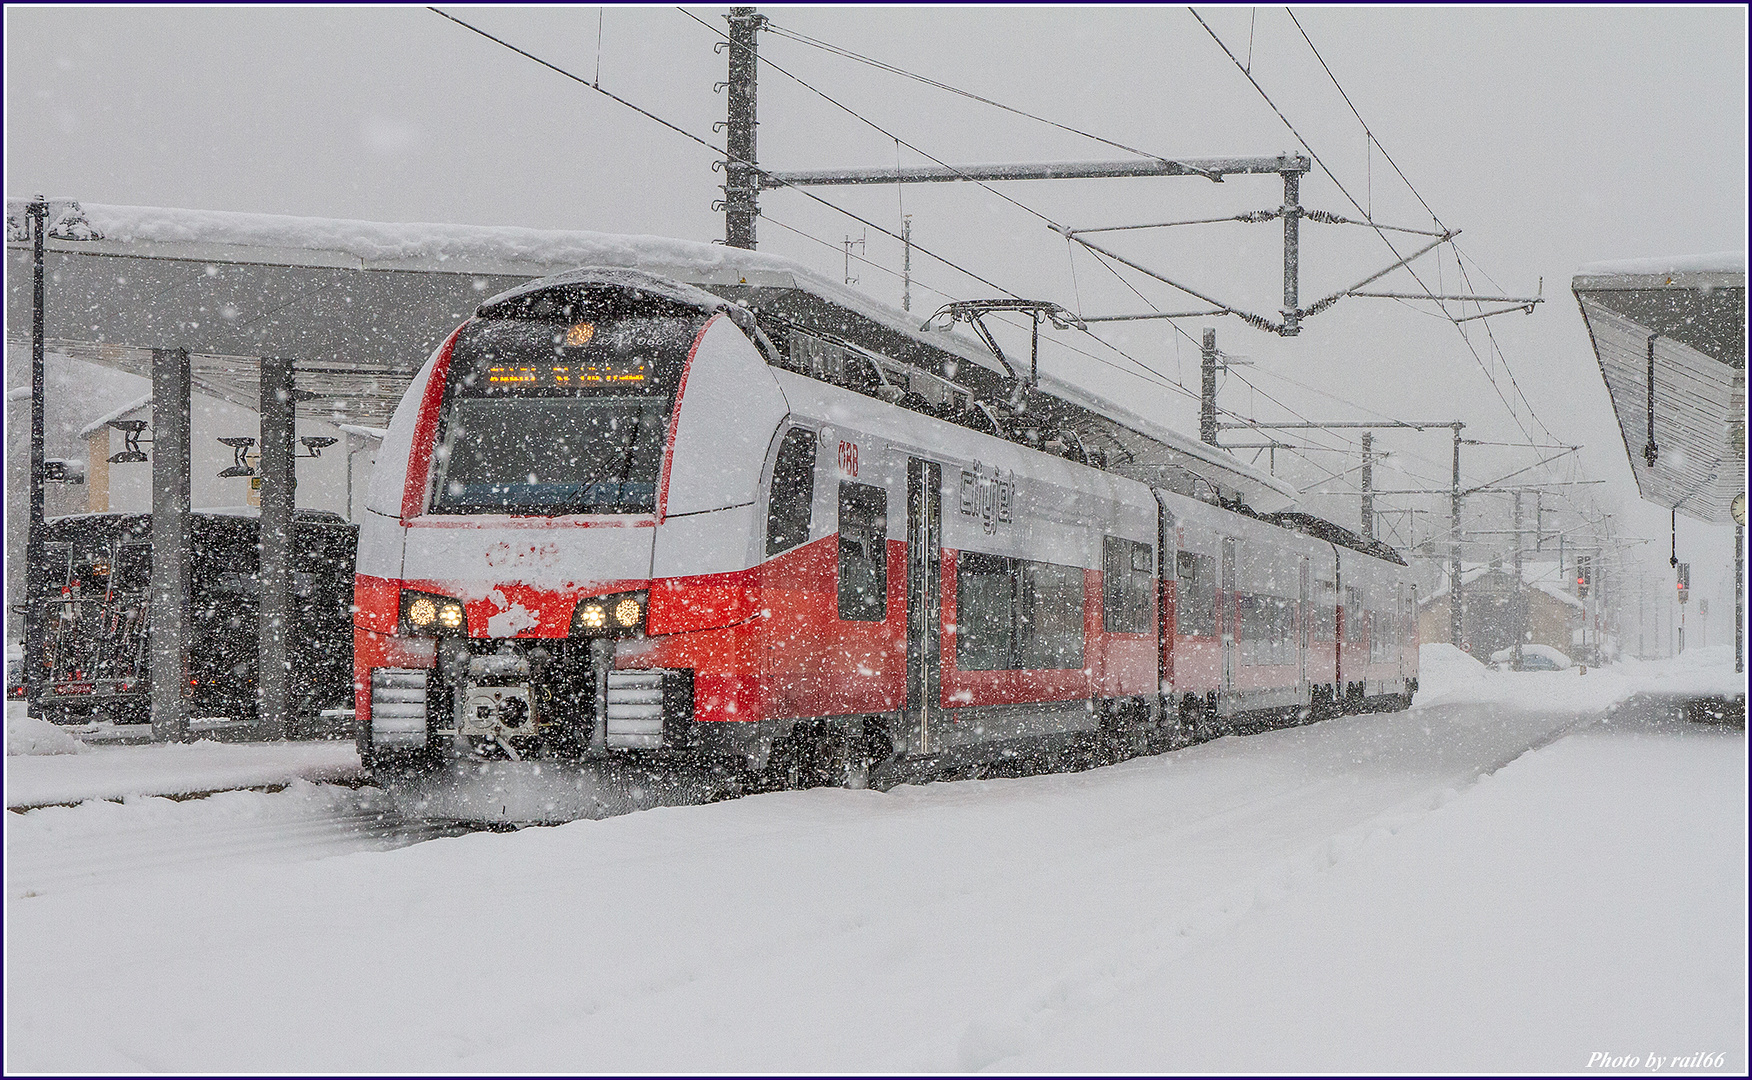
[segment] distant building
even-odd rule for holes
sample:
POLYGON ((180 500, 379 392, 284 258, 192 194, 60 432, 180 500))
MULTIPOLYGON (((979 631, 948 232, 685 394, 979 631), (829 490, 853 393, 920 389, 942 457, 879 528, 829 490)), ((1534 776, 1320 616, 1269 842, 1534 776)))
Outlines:
MULTIPOLYGON (((1586 605, 1563 587, 1560 569, 1553 563, 1530 563, 1523 565, 1523 586, 1518 588, 1511 568, 1479 565, 1463 567, 1464 596, 1462 644, 1473 656, 1483 659, 1500 650, 1512 647, 1522 623, 1518 605, 1525 604, 1526 644, 1542 644, 1573 655, 1578 631, 1584 626, 1586 605)), ((1425 643, 1449 641, 1451 591, 1446 584, 1420 600, 1418 615, 1420 640, 1425 643)))

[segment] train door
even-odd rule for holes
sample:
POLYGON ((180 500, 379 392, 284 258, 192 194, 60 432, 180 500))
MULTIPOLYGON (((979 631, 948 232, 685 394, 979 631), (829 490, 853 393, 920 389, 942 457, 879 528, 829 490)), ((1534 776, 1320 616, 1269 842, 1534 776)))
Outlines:
POLYGON ((1393 617, 1393 651, 1397 677, 1402 685, 1406 676, 1405 665, 1405 644, 1408 639, 1406 624, 1407 601, 1405 583, 1400 582, 1395 585, 1395 603, 1393 617))
POLYGON ((909 722, 915 727, 918 751, 925 754, 931 751, 930 726, 940 702, 941 687, 940 668, 942 527, 941 522, 941 465, 916 458, 908 458, 907 477, 907 704, 909 722))
POLYGON ((1176 522, 1160 492, 1154 492, 1158 507, 1157 540, 1157 578, 1155 588, 1157 608, 1156 630, 1158 638, 1157 660, 1158 680, 1158 702, 1173 684, 1173 645, 1176 632, 1176 606, 1178 599, 1175 593, 1177 566, 1176 522))
POLYGON ((816 532, 816 491, 832 489, 831 473, 823 478, 816 431, 794 426, 785 433, 776 452, 769 486, 764 555, 761 571, 762 602, 767 614, 762 653, 762 680, 767 689, 767 715, 778 717, 809 716, 818 705, 813 690, 820 675, 816 644, 838 637, 830 630, 836 584, 833 543, 809 544, 816 532))
POLYGON ((115 678, 139 687, 148 675, 146 661, 151 561, 151 547, 145 543, 122 543, 116 549, 110 580, 110 612, 107 632, 113 639, 115 678))
POLYGON ((1238 542, 1235 538, 1224 537, 1222 543, 1218 611, 1221 647, 1221 697, 1228 698, 1234 690, 1239 608, 1237 596, 1237 570, 1238 542))
POLYGON ((1309 658, 1311 647, 1311 576, 1309 560, 1305 554, 1298 557, 1299 571, 1299 601, 1295 633, 1298 680, 1298 703, 1305 706, 1311 704, 1311 694, 1309 674, 1309 658))

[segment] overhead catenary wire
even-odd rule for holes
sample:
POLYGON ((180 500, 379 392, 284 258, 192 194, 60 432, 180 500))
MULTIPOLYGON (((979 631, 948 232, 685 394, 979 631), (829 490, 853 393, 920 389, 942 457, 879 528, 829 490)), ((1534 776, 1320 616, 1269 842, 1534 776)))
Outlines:
MULTIPOLYGON (((1224 53, 1235 65, 1292 134, 1350 204, 1367 219, 1371 217, 1368 210, 1352 196, 1348 190, 1257 81, 1216 33, 1195 10, 1189 7, 1188 11, 1224 53)), ((1468 337, 1462 332, 1462 339, 1512 418, 1529 440, 1533 441, 1533 434, 1521 423, 1518 413, 1509 401, 1468 337)), ((1434 293, 1413 267, 1405 266, 1406 270, 1426 293, 1434 293)), ((1376 227, 1375 232, 1385 245, 1398 257, 1399 251, 1380 228, 1376 227)), ((1440 307, 1443 301, 1436 301, 1440 307)), ((1432 218, 1438 221, 1432 212, 1432 218)))
POLYGON ((858 53, 852 50, 823 41, 779 25, 769 18, 767 25, 768 30, 806 45, 969 99, 1132 154, 1153 161, 1169 161, 1174 160, 1052 120, 858 53))
MULTIPOLYGON (((1097 264, 1104 267, 1145 304, 1153 309, 1155 305, 1128 280, 1118 269, 1102 258, 1100 252, 1091 250, 1097 264)), ((1306 416, 1275 397, 1261 390, 1238 373, 1236 377, 1256 392, 1263 394, 1269 400, 1305 421, 1310 420, 1306 416)), ((1335 433, 1324 431, 1320 434, 1338 438, 1345 446, 1328 446, 1317 448, 1325 451, 1351 453, 1358 449, 1357 444, 1335 433)), ((1170 322, 1172 328, 1192 345, 1202 347, 1191 335, 1176 323, 1170 322)), ((1245 422, 1250 422, 1247 417, 1233 411, 1219 406, 1217 411, 1245 422)), ((1298 450, 1286 447, 1287 452, 1306 461, 1318 468, 1318 464, 1298 450)), ((1197 395, 1201 400, 1203 395, 1197 395)))
MULTIPOLYGON (((1139 368, 1139 372, 1133 372, 1127 368, 1121 368, 1115 365, 1106 359, 1100 357, 1068 344, 1064 342, 1058 342, 1058 346, 1071 352, 1075 352, 1081 356, 1092 359, 1103 365, 1110 366, 1119 372, 1138 377, 1158 386, 1166 387, 1184 395, 1191 400, 1198 400, 1200 396, 1197 391, 1193 391, 1178 380, 1170 379, 1150 366, 1124 351, 1117 345, 1111 344, 1091 331, 1086 331, 1086 333, 1097 340, 1102 347, 1109 349, 1139 368)), ((1310 418, 1298 410, 1289 407, 1288 403, 1262 389, 1255 384, 1238 373, 1235 373, 1240 382, 1263 396, 1283 409, 1289 410, 1293 416, 1299 417, 1305 421, 1310 418)), ((1130 281, 1113 266, 1109 265, 1096 253, 1095 258, 1100 265, 1105 266, 1123 286, 1131 291, 1142 303, 1146 303, 1151 309, 1155 309, 1155 306, 1147 296, 1140 293, 1130 281)), ((1316 449, 1316 451, 1335 452, 1346 452, 1346 454, 1353 454, 1353 452, 1358 452, 1358 445, 1354 440, 1350 440, 1334 433, 1323 433, 1326 437, 1339 438, 1339 443, 1345 445, 1318 445, 1318 447, 1309 447, 1309 449, 1316 449)), ((786 224, 780 223, 780 221, 774 221, 774 224, 780 224, 781 228, 798 233, 804 237, 833 251, 839 251, 839 247, 821 238, 811 236, 786 224)), ((1413 472, 1401 466, 1393 466, 1393 472, 1397 472, 1403 475, 1435 484, 1438 480, 1422 473, 1413 472)), ((857 259, 866 265, 877 266, 886 274, 897 275, 894 271, 869 259, 857 259)), ((1298 458, 1307 459, 1311 465, 1317 465, 1313 461, 1293 447, 1281 447, 1298 458)), ((1245 422, 1247 418, 1229 409, 1218 409, 1226 416, 1231 416, 1245 422)), ((1332 394, 1324 394, 1340 402, 1355 406, 1351 401, 1347 401, 1332 394)), ((930 288, 931 292, 943 296, 948 296, 948 293, 943 293, 942 289, 930 288)), ((1017 330, 1021 330, 1020 326, 1016 326, 1003 319, 999 319, 1000 322, 1011 326, 1017 330)), ((1183 329, 1176 325, 1176 330, 1189 340, 1191 340, 1183 329)), ((1283 378, 1296 385, 1305 387, 1305 384, 1301 384, 1295 380, 1283 378)), ((1072 259, 1072 268, 1074 268, 1074 259, 1072 259)), ((1316 391, 1316 393, 1325 393, 1325 391, 1316 391)), ((1307 389, 1314 389, 1314 387, 1307 387, 1307 389)), ((1384 416, 1384 414, 1377 414, 1377 416, 1384 416)), ((1436 463, 1430 463, 1431 467, 1436 463)))
MULTIPOLYGON (((957 94, 1054 127, 1122 149, 1148 159, 1167 162, 1174 159, 1155 154, 1089 133, 1004 104, 960 89, 897 67, 862 55, 855 52, 775 25, 769 20, 766 28, 771 31, 834 54, 879 68, 949 92, 957 94)), ((1310 220, 1341 224, 1348 224, 1365 226, 1373 229, 1380 233, 1384 230, 1388 230, 1415 233, 1423 233, 1427 235, 1439 235, 1419 230, 1385 225, 1372 221, 1372 215, 1346 193, 1347 199, 1362 212, 1367 220, 1360 222, 1319 211, 1309 211, 1302 215, 1310 220)), ((991 193, 1035 215, 1068 237, 1075 233, 1105 231, 1114 231, 1105 229, 1066 230, 1055 224, 1045 215, 1039 213, 979 181, 974 181, 991 193)), ((1276 217, 1276 213, 1267 213, 1263 219, 1257 215, 1237 215, 1226 218, 1167 224, 1207 224, 1219 221, 1266 219, 1276 217)), ((1228 312, 1263 326, 1265 320, 1234 309, 1229 305, 1217 304, 1228 312)), ((956 168, 939 159, 926 154, 936 164, 952 172, 960 173, 956 168)), ((853 110, 847 109, 848 112, 881 131, 887 132, 853 110)), ((1343 187, 1323 162, 1321 167, 1342 191, 1343 187)), ((799 82, 818 94, 820 91, 799 79, 799 82)), ((1161 226, 1130 226, 1120 228, 1144 228, 1161 226)), ((1176 283, 1168 282, 1178 288, 1185 288, 1176 283)), ((822 96, 830 101, 834 100, 823 93, 822 96)), ((838 102, 833 103, 842 108, 847 108, 838 102)), ((775 70, 785 71, 773 64, 775 70)), ((767 62, 767 58, 762 57, 762 62, 767 62)), ((963 178, 973 180, 972 176, 963 178)), ((721 32, 712 27, 715 32, 721 32)), ((1308 146, 1304 140, 1303 146, 1308 146)), ((1286 127, 1289 122, 1285 119, 1286 127)), ((1290 128, 1294 134, 1294 127, 1290 128)))
MULTIPOLYGON (((428 7, 431 11, 562 76, 605 96, 695 143, 729 160, 758 170, 756 163, 744 161, 706 139, 696 135, 620 96, 486 31, 435 7, 428 7)), ((786 184, 787 189, 795 190, 816 202, 897 241, 903 240, 898 234, 852 211, 837 205, 803 187, 786 184)), ((917 243, 912 243, 914 249, 946 266, 1010 297, 1017 298, 1016 294, 1000 285, 917 243)))
MULTIPOLYGON (((460 25, 556 72, 604 95, 696 143, 725 156, 728 161, 732 156, 727 151, 687 131, 621 97, 503 40, 434 7, 429 9, 460 25)), ((911 246, 948 267, 1013 298, 1018 298, 1017 294, 914 242, 911 246)), ((802 188, 794 188, 813 200, 896 240, 902 240, 900 236, 842 207, 836 205, 802 188)), ((1187 388, 1169 380, 1158 372, 1108 343, 1101 343, 1124 357, 1146 373, 1145 378, 1182 393, 1191 394, 1187 388)), ((1073 347, 1065 347, 1122 371, 1109 362, 1073 347)), ((794 232, 802 232, 788 226, 783 226, 794 232)), ((951 295, 932 289, 940 295, 951 295)))
MULTIPOLYGON (((1380 411, 1285 375, 1271 368, 1262 366, 1254 369, 1256 373, 1284 382, 1301 390, 1312 393, 1379 419, 1401 426, 1405 422, 1380 411)), ((1419 461, 1438 470, 1446 465, 1410 450, 1394 450, 1396 457, 1406 457, 1419 461)), ((1414 476, 1419 475, 1394 465, 1395 470, 1414 476)), ((1524 447, 1523 443, 1506 444, 1519 448, 1524 447)), ((1429 481, 1430 477, 1419 476, 1429 481)))
MULTIPOLYGON (((1445 229, 1445 224, 1375 135, 1291 9, 1286 7, 1286 12, 1314 56, 1364 131, 1371 149, 1379 149, 1383 157, 1438 226, 1445 229)), ((1529 415, 1547 435, 1551 435, 1549 427, 1538 417, 1529 400, 1519 387, 1512 370, 1498 347, 1487 323, 1485 329, 1498 356, 1503 358, 1505 369, 1518 396, 1527 407, 1529 415)), ((1463 253, 1455 243, 1456 264, 1469 291, 1473 291, 1461 257, 1463 253)), ((1485 276, 1495 286, 1495 282, 1486 271, 1485 276)))
MULTIPOLYGON (((1113 344, 1091 334, 1096 342, 1133 364, 1138 370, 1123 368, 1100 356, 1061 341, 1057 342, 1057 347, 1092 360, 1126 375, 1178 393, 1192 400, 1198 400, 1199 395, 1179 381, 1170 378, 1113 344)), ((764 213, 762 219, 804 239, 840 254, 844 254, 842 246, 815 236, 764 213)), ((868 257, 852 255, 854 261, 894 277, 899 277, 900 273, 868 257)), ((927 291, 947 299, 954 299, 954 295, 914 278, 914 283, 927 291)), ((1014 329, 1026 329, 998 316, 993 318, 1014 329)))
MULTIPOLYGON (((763 55, 758 60, 896 143, 897 150, 905 146, 943 168, 959 173, 958 169, 880 125, 763 55)), ((1143 372, 1142 378, 1197 399, 1197 394, 1110 343, 1091 334, 1100 344, 1123 357, 1143 372)), ((1059 224, 1050 217, 982 181, 973 180, 978 186, 1015 207, 1037 218, 1050 227, 1061 231, 1059 224)), ((1139 375, 1116 366, 1099 357, 1061 342, 1061 347, 1107 365, 1127 374, 1139 375)), ((677 9, 713 33, 728 38, 723 32, 684 9, 677 9)), ((998 322, 1010 325, 1007 321, 1000 318, 998 322)))

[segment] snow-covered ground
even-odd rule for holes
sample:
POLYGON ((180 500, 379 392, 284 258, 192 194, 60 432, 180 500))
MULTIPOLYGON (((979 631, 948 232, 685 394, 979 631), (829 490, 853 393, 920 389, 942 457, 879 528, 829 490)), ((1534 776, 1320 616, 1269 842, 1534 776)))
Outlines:
MULTIPOLYGON (((1608 709, 1637 693, 1735 682, 1703 661, 1562 672, 1498 672, 1429 652, 1415 708, 1214 743, 1079 774, 903 787, 887 793, 823 790, 774 794, 536 829, 429 840, 391 829, 375 792, 297 781, 279 793, 239 792, 181 802, 145 797, 7 814, 7 1071, 1554 1071, 1584 1071, 1595 1053, 1617 1059, 1722 1054, 1712 1072, 1746 1071, 1746 744, 1743 730, 1654 722, 1608 709)), ((32 766, 74 768, 102 754, 197 748, 156 747, 34 758, 32 766)))

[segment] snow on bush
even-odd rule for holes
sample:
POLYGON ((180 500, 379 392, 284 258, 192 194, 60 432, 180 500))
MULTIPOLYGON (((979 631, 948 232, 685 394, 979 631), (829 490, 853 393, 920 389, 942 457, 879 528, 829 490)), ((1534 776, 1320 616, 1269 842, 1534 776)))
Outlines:
POLYGON ((88 748, 84 743, 66 731, 47 721, 22 715, 7 715, 7 756, 25 756, 71 754, 85 752, 88 748))
POLYGON ((1466 684, 1483 679, 1488 670, 1484 664, 1452 644, 1447 643, 1421 644, 1419 651, 1419 699, 1443 695, 1466 684))

